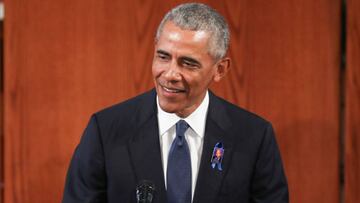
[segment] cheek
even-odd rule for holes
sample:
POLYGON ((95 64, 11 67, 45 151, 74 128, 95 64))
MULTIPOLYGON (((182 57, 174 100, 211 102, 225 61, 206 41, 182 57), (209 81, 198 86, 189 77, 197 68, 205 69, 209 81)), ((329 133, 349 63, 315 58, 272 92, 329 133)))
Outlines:
POLYGON ((162 71, 161 65, 160 67, 155 61, 152 66, 152 74, 154 78, 156 78, 160 76, 162 71))
POLYGON ((199 87, 203 86, 204 81, 201 75, 192 73, 190 74, 182 73, 183 81, 184 85, 189 87, 191 89, 189 90, 196 91, 198 89, 202 89, 199 87))
POLYGON ((185 76, 184 78, 188 86, 195 92, 201 92, 208 88, 210 85, 213 79, 213 75, 212 74, 208 72, 209 73, 204 74, 201 73, 189 75, 185 76))

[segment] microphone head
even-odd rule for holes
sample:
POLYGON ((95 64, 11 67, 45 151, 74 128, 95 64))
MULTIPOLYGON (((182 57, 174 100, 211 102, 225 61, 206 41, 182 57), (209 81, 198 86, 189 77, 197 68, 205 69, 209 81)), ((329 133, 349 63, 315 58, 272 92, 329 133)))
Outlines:
POLYGON ((136 198, 138 203, 151 203, 153 199, 156 188, 154 183, 148 180, 141 180, 136 188, 136 198))

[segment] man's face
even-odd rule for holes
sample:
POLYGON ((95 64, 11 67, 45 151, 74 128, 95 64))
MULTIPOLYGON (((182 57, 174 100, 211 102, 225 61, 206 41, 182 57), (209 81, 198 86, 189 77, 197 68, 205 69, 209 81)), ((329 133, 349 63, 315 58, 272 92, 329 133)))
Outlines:
POLYGON ((197 31, 183 30, 171 22, 167 22, 164 26, 161 34, 155 46, 155 50, 152 69, 155 85, 159 100, 160 107, 165 111, 171 113, 175 113, 181 117, 186 117, 192 113, 201 103, 209 86, 213 80, 218 81, 222 77, 224 68, 219 67, 222 62, 216 62, 209 53, 209 46, 210 33, 203 31, 197 31))

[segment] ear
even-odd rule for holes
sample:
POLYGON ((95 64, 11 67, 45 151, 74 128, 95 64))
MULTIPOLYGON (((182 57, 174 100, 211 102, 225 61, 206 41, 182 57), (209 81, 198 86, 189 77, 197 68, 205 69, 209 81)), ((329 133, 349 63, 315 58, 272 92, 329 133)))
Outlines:
POLYGON ((214 77, 214 81, 217 82, 218 82, 226 75, 230 68, 231 60, 229 57, 227 57, 220 59, 217 63, 215 68, 216 68, 214 77))

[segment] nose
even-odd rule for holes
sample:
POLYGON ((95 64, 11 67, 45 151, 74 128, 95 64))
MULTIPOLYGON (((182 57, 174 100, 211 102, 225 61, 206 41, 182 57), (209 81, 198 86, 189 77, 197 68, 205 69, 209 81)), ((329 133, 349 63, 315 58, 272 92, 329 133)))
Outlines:
POLYGON ((176 60, 172 60, 170 64, 169 65, 168 69, 165 71, 164 76, 167 81, 171 81, 173 82, 182 80, 181 79, 181 75, 180 68, 177 63, 176 60))

